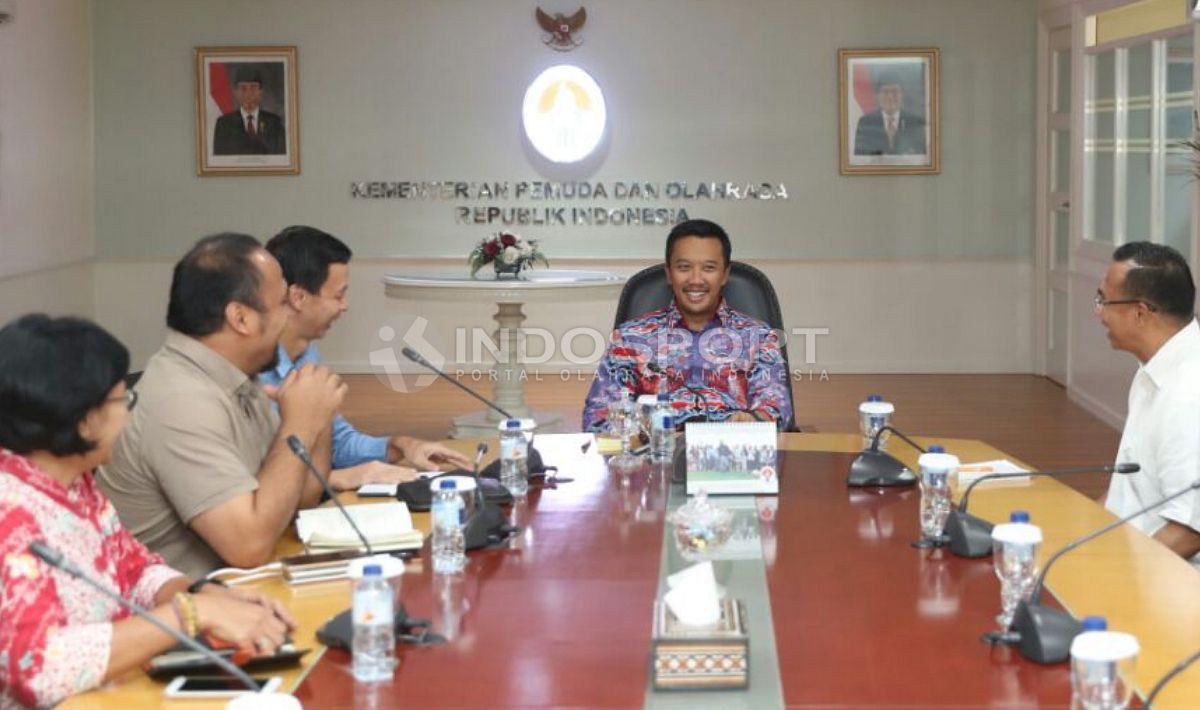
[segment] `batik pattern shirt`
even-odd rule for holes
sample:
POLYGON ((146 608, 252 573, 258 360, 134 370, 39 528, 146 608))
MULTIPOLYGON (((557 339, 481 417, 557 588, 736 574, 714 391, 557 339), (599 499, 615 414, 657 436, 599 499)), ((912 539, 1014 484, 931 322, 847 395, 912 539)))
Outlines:
POLYGON ((677 425, 686 420, 723 421, 739 411, 750 412, 760 419, 782 423, 790 420, 792 409, 787 380, 788 374, 778 334, 766 324, 730 307, 722 300, 714 317, 699 333, 689 330, 675 304, 623 323, 613 334, 586 399, 582 422, 585 431, 604 431, 607 427, 609 405, 623 396, 668 392, 677 425))
POLYGON ((93 588, 44 563, 29 551, 30 542, 41 541, 62 553, 66 559, 129 600, 145 607, 153 607, 155 595, 164 583, 180 576, 134 538, 120 523, 114 508, 98 489, 91 472, 84 473, 68 488, 48 476, 29 460, 0 447, 0 708, 46 707, 100 684, 108 665, 114 623, 129 615, 115 603, 93 588))

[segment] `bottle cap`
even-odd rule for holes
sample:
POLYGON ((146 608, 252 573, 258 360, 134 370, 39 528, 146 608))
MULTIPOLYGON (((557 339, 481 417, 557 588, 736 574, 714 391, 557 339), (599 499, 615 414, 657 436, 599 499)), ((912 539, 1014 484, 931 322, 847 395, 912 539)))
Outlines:
POLYGON ((505 422, 505 428, 510 429, 521 429, 521 424, 520 420, 514 419, 510 419, 505 422))
POLYGON ((1030 523, 1030 514, 1026 511, 1018 510, 1010 512, 1010 522, 1015 523, 1030 523))
POLYGON ((669 402, 670 397, 668 393, 657 393, 657 401, 660 403, 664 403, 669 402))
POLYGON ((866 401, 871 402, 880 402, 884 401, 882 396, 878 394, 869 394, 866 401))
POLYGON ((450 480, 446 478, 444 478, 439 481, 439 490, 456 490, 456 483, 454 480, 450 480))
POLYGON ((928 447, 927 450, 928 453, 944 453, 945 451, 944 447, 939 444, 933 444, 928 447))
POLYGON ((376 564, 372 564, 364 566, 363 571, 363 576, 382 576, 382 569, 380 565, 376 564))
POLYGON ((1106 617, 1100 616, 1087 616, 1082 621, 1082 630, 1086 632, 1089 631, 1107 631, 1107 622, 1106 617))
POLYGON ((674 417, 670 415, 664 415, 661 420, 662 422, 662 429, 666 430, 674 428, 674 417))

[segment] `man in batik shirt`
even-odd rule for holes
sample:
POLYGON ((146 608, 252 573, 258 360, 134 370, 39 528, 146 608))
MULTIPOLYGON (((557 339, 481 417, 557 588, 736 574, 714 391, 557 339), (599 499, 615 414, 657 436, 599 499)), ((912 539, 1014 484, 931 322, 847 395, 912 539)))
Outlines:
POLYGON ((788 375, 778 335, 766 324, 727 306, 721 292, 730 274, 731 242, 721 226, 706 220, 692 220, 678 224, 667 238, 665 274, 675 296, 671 305, 621 324, 614 332, 585 403, 581 425, 587 431, 603 431, 607 426, 609 405, 622 397, 663 392, 669 394, 677 425, 687 420, 744 422, 769 420, 781 424, 791 419, 792 408, 786 379, 788 375))

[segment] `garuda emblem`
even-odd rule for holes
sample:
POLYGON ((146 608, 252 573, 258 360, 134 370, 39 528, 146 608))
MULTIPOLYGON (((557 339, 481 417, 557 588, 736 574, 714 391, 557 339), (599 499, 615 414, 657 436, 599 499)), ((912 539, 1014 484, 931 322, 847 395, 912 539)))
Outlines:
POLYGON ((568 17, 560 13, 551 16, 539 7, 536 11, 536 19, 541 28, 547 33, 544 42, 553 49, 560 51, 568 51, 580 45, 582 41, 573 37, 572 33, 579 30, 584 24, 586 20, 586 10, 582 7, 572 15, 568 17))

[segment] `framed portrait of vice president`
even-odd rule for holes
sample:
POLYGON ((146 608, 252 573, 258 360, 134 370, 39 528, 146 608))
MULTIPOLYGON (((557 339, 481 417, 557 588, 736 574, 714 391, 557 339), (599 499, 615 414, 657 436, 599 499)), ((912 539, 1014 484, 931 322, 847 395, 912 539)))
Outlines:
POLYGON ((292 175, 300 173, 296 48, 292 46, 258 46, 254 47, 200 47, 195 49, 197 154, 197 171, 200 176, 238 175, 292 175))
POLYGON ((940 172, 939 147, 939 97, 938 68, 939 52, 937 48, 913 49, 839 49, 840 173, 847 175, 934 174, 940 172))

